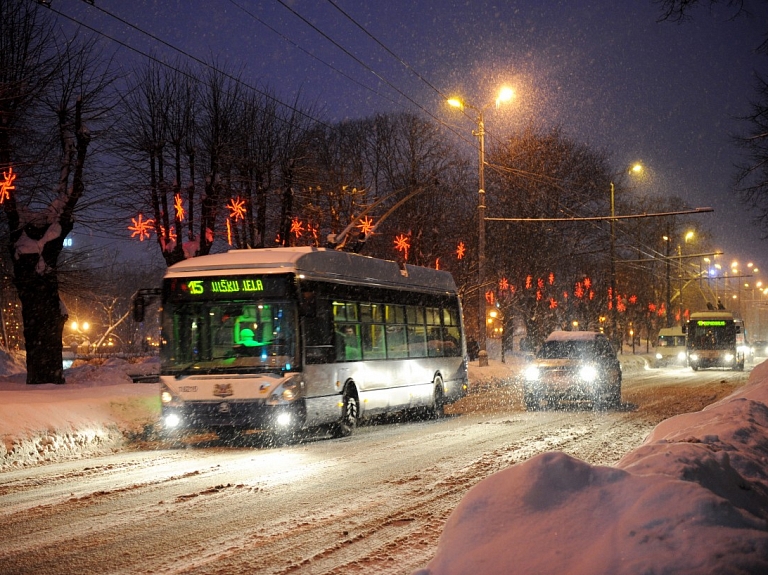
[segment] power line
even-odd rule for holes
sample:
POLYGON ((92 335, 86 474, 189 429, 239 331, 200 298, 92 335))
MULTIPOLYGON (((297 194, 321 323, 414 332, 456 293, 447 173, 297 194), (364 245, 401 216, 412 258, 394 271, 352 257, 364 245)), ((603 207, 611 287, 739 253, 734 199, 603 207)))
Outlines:
MULTIPOLYGON (((203 66, 249 89, 307 119, 318 124, 328 127, 324 122, 293 106, 284 102, 272 95, 259 89, 236 77, 175 46, 151 33, 100 7, 96 6, 91 2, 84 0, 89 6, 165 46, 203 66)), ((199 78, 176 68, 169 64, 155 57, 77 19, 51 7, 49 3, 45 5, 56 14, 103 37, 155 62, 198 81, 199 78)), ((39 0, 30 0, 36 2, 39 0)))

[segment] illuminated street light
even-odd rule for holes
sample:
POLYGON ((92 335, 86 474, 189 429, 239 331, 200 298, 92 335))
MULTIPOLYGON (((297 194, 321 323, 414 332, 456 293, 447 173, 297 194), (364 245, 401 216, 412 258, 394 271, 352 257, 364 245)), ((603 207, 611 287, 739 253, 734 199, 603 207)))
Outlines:
MULTIPOLYGON (((477 131, 472 133, 478 138, 479 161, 478 168, 479 185, 478 190, 478 218, 479 222, 478 237, 478 323, 478 355, 479 367, 488 366, 488 356, 486 346, 486 329, 485 306, 484 277, 485 255, 485 188, 484 175, 485 153, 485 138, 484 115, 490 104, 483 107, 476 107, 458 98, 451 98, 446 101, 450 106, 462 110, 466 108, 473 110, 476 114, 477 131)), ((514 96, 514 91, 507 87, 502 87, 495 102, 497 109, 501 103, 510 101, 514 96)))
MULTIPOLYGON (((616 334, 617 330, 616 323, 616 271, 615 248, 615 203, 614 199, 615 193, 614 183, 611 180, 610 187, 610 255, 610 299, 609 303, 610 307, 609 311, 611 320, 610 332, 610 336, 612 340, 620 345, 621 340, 616 342, 616 334)), ((643 166, 639 162, 634 164, 629 168, 628 172, 636 176, 640 176, 643 171, 643 166)))

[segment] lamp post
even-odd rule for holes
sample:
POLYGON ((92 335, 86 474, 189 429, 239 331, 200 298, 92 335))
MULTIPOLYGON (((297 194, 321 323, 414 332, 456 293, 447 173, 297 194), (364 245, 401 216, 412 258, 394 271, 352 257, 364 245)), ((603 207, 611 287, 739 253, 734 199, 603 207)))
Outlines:
MULTIPOLYGON (((488 365, 488 355, 486 345, 487 336, 486 329, 484 279, 485 255, 485 186, 484 175, 485 153, 485 138, 484 115, 490 104, 483 107, 476 107, 458 98, 452 98, 446 101, 451 106, 462 110, 466 108, 473 110, 476 114, 477 131, 472 133, 478 138, 479 161, 478 168, 478 284, 478 359, 480 368, 488 365)), ((495 102, 497 108, 503 102, 509 101, 515 96, 512 88, 502 87, 495 102)))
MULTIPOLYGON (((616 308, 616 278, 615 245, 615 190, 614 183, 611 181, 610 186, 610 286, 609 310, 611 322, 611 337, 621 350, 621 337, 617 339, 616 335, 617 331, 616 308)), ((643 166, 639 163, 634 163, 629 170, 629 174, 640 175, 643 171, 643 166)))

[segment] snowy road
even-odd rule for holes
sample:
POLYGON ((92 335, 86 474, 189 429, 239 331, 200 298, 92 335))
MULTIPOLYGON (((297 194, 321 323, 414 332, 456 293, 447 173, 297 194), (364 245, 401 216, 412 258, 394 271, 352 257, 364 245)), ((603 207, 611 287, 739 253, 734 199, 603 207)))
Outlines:
POLYGON ((443 523, 468 489, 491 473, 543 451, 560 450, 594 464, 612 464, 639 444, 658 422, 677 413, 698 410, 746 382, 748 373, 670 369, 625 376, 622 410, 597 414, 586 408, 526 413, 516 387, 493 388, 471 395, 452 407, 447 419, 363 426, 351 437, 339 440, 322 439, 280 448, 265 448, 254 441, 228 446, 206 437, 184 448, 130 452, 92 460, 49 465, 0 474, 0 574, 96 573, 341 574, 409 574, 432 558, 443 523))

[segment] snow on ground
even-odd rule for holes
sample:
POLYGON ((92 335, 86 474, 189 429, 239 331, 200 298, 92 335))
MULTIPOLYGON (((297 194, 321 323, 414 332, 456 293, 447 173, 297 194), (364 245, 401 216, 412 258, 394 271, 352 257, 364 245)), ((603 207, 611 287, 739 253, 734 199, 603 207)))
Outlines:
POLYGON ((449 517, 432 561, 413 575, 504 575, 518 573, 586 575, 601 574, 768 574, 768 361, 754 368, 747 386, 699 412, 676 416, 659 424, 639 448, 627 454, 615 467, 593 466, 559 452, 544 453, 492 475, 472 488, 449 517))
POLYGON ((127 440, 140 435, 153 426, 159 414, 159 394, 157 384, 134 384, 130 375, 157 373, 159 366, 157 358, 134 363, 119 359, 109 359, 99 367, 87 364, 65 370, 66 385, 26 385, 24 368, 4 352, 0 351, 0 471, 43 463, 107 454, 123 448, 127 440))
MULTIPOLYGON (((615 467, 593 466, 559 452, 545 453, 486 478, 468 492, 447 521, 433 560, 413 575, 487 575, 515 573, 590 575, 597 573, 634 574, 768 573, 768 361, 754 368, 748 384, 735 393, 701 411, 672 418, 659 424, 641 447, 627 454, 615 467)), ((0 352, 0 416, 0 471, 55 461, 104 454, 120 450, 131 437, 139 436, 153 426, 159 413, 158 384, 132 383, 130 375, 157 371, 156 359, 138 363, 110 359, 101 366, 83 365, 66 371, 66 385, 25 385, 23 368, 0 352)), ((520 363, 515 358, 507 365, 492 361, 488 368, 469 367, 472 385, 514 377, 520 363)), ((643 357, 622 356, 624 370, 643 369, 643 357)))

